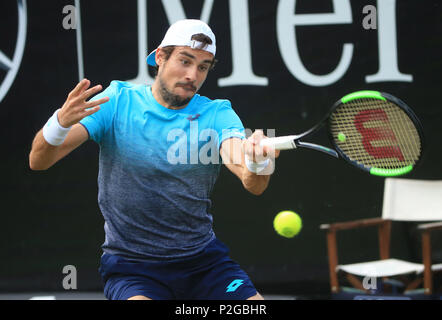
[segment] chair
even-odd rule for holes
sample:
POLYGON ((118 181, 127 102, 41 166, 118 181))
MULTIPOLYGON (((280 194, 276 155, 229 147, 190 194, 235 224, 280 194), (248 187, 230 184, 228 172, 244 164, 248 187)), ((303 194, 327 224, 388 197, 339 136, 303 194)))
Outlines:
POLYGON ((328 252, 330 283, 332 296, 341 293, 345 296, 345 292, 352 292, 356 294, 381 294, 387 292, 397 294, 411 295, 418 292, 422 293, 421 284, 423 283, 424 296, 429 297, 434 294, 433 285, 433 273, 442 270, 442 264, 432 264, 431 245, 431 234, 437 230, 442 230, 442 181, 418 180, 395 178, 385 178, 382 218, 376 218, 320 225, 321 229, 326 231, 326 236, 328 252), (352 229, 365 227, 377 227, 380 260, 342 265, 338 264, 337 232, 352 229), (417 263, 396 259, 390 257, 390 242, 392 221, 412 221, 418 223, 417 229, 422 240, 422 263, 417 263), (339 286, 339 278, 344 275, 353 288, 351 289, 339 286), (395 278, 408 278, 412 276, 413 280, 407 280, 405 284, 395 278))

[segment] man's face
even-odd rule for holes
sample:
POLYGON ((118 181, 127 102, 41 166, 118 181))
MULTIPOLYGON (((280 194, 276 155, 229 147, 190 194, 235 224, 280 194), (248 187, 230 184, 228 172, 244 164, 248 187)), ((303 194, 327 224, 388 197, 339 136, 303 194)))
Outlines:
POLYGON ((174 107, 180 107, 186 105, 198 91, 206 80, 208 72, 214 59, 213 55, 207 51, 185 47, 176 47, 167 61, 165 60, 164 53, 160 50, 157 54, 157 63, 159 67, 158 77, 160 92, 164 101, 174 107))

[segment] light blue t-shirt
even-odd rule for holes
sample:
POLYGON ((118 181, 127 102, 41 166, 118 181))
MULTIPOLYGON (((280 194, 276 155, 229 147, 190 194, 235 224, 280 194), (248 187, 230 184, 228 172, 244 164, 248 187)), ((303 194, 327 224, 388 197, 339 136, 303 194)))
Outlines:
POLYGON ((100 110, 94 114, 85 118, 80 122, 87 130, 91 139, 100 145, 98 185, 98 202, 105 221, 105 241, 102 247, 104 252, 143 260, 158 261, 189 256, 198 253, 215 237, 212 227, 211 203, 210 195, 218 175, 222 161, 219 155, 219 148, 222 141, 233 137, 244 138, 244 127, 228 100, 212 100, 196 94, 184 109, 174 110, 163 107, 153 97, 150 86, 134 85, 126 82, 112 81, 108 88, 92 99, 108 96, 110 101, 102 105, 100 110))

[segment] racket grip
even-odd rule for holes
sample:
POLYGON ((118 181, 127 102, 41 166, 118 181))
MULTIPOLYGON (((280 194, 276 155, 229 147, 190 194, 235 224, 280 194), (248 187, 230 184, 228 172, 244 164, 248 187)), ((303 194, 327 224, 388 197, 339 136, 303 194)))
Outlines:
POLYGON ((294 149, 297 147, 295 141, 296 137, 298 136, 283 136, 279 137, 268 138, 261 140, 260 145, 261 146, 268 146, 273 148, 276 150, 285 150, 294 149))

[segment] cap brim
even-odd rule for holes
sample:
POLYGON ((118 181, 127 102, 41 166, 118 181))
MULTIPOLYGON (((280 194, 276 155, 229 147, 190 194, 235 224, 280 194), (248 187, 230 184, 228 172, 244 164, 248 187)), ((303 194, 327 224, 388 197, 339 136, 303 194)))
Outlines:
POLYGON ((153 51, 148 55, 147 60, 147 64, 153 66, 157 66, 155 58, 156 50, 153 51))

